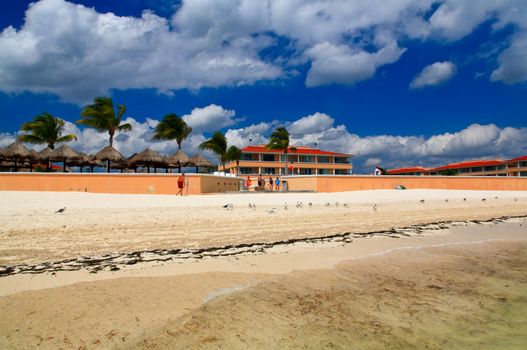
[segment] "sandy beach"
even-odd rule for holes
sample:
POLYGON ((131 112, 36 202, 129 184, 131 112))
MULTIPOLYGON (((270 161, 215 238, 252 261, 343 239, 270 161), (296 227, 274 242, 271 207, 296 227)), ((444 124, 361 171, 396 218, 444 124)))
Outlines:
POLYGON ((524 291, 527 286, 527 193, 498 191, 383 190, 340 193, 288 193, 234 194, 183 197, 139 195, 110 195, 83 193, 0 192, 0 265, 4 275, 0 279, 0 347, 9 349, 44 348, 98 349, 117 348, 346 348, 351 342, 362 349, 384 347, 409 348, 423 341, 425 333, 428 348, 450 347, 446 335, 459 329, 451 325, 462 324, 467 331, 458 335, 467 349, 500 336, 513 349, 525 344, 526 320, 517 313, 525 307, 524 291), (495 320, 494 331, 481 327, 497 309, 502 319, 495 320), (435 314, 433 332, 421 325, 435 314))

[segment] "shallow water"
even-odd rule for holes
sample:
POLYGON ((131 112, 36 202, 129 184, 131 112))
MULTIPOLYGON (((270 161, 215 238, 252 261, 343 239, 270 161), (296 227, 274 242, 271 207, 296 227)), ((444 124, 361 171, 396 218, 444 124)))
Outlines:
POLYGON ((306 349, 527 349, 527 242, 490 242, 483 244, 420 249, 390 254, 386 256, 343 263, 334 269, 295 272, 249 288, 216 298, 205 305, 142 339, 132 348, 165 348, 169 347, 203 349, 223 348, 228 349, 306 349))

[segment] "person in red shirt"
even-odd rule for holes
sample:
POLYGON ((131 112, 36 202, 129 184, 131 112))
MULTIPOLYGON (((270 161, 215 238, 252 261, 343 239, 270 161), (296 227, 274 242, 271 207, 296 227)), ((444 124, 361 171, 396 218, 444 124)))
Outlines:
POLYGON ((251 185, 251 181, 250 176, 247 176, 246 185, 247 192, 249 190, 251 185))
POLYGON ((185 186, 185 175, 186 174, 182 173, 181 174, 179 177, 177 182, 178 186, 178 192, 175 194, 183 196, 183 190, 185 186))

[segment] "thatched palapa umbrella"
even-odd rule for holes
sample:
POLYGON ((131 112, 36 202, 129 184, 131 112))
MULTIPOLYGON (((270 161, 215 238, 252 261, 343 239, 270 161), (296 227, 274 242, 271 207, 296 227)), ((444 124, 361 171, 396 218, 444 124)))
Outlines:
POLYGON ((62 161, 63 163, 63 172, 67 171, 66 170, 66 165, 67 161, 76 161, 80 159, 81 159, 81 155, 70 147, 66 145, 62 145, 51 153, 50 159, 53 161, 62 161))
POLYGON ((48 147, 46 147, 38 153, 38 159, 41 161, 45 161, 46 163, 46 171, 50 172, 50 158, 52 154, 53 150, 48 147))
POLYGON ((196 166, 196 173, 198 173, 199 167, 209 167, 207 168, 213 167, 213 164, 205 158, 199 154, 196 154, 196 155, 190 158, 189 160, 189 164, 196 166))
POLYGON ((18 167, 18 160, 26 160, 31 159, 32 155, 29 149, 28 149, 23 145, 19 142, 15 142, 5 148, 0 150, 0 157, 10 160, 14 162, 14 172, 16 172, 18 167))
POLYGON ((102 149, 102 150, 95 154, 95 160, 106 161, 107 163, 107 171, 109 174, 110 170, 110 166, 111 162, 122 162, 126 159, 125 158, 121 153, 114 148, 110 146, 106 146, 106 147, 102 149))
POLYGON ((141 166, 146 166, 149 174, 151 166, 155 167, 162 166, 166 165, 162 156, 157 152, 147 148, 143 151, 139 153, 132 157, 128 162, 129 166, 134 166, 132 167, 141 166))
POLYGON ((183 151, 179 150, 178 151, 168 158, 169 163, 177 165, 178 167, 179 172, 181 173, 181 168, 182 166, 186 166, 189 162, 189 158, 183 151))

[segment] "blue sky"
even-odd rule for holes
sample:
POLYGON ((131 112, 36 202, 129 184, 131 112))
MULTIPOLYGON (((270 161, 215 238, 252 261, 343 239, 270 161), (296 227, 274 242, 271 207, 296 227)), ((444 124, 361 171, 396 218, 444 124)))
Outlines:
POLYGON ((152 131, 158 120, 168 113, 178 113, 195 131, 182 147, 189 154, 196 153, 198 145, 217 129, 225 132, 230 143, 239 146, 264 142, 276 126, 285 125, 292 134, 293 143, 353 154, 356 172, 370 172, 374 166, 436 165, 475 158, 512 157, 527 154, 527 2, 520 0, 501 1, 425 0, 285 1, 212 0, 192 1, 147 0, 91 1, 42 0, 29 7, 30 1, 3 0, 0 6, 0 146, 5 146, 15 139, 21 124, 46 111, 67 120, 67 131, 77 133, 78 139, 72 147, 92 153, 106 145, 107 136, 73 124, 83 106, 99 95, 113 96, 116 103, 127 105, 127 116, 134 127, 132 133, 118 135, 115 146, 127 155, 149 147, 169 154, 176 148, 173 142, 151 142, 152 131))

